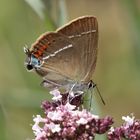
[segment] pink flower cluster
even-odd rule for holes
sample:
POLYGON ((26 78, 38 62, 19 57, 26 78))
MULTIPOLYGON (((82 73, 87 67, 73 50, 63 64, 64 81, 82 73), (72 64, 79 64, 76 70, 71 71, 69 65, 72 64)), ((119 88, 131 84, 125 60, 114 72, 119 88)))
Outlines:
POLYGON ((33 119, 35 123, 32 127, 33 131, 35 135, 35 140, 90 140, 94 139, 96 133, 97 134, 102 134, 108 131, 113 123, 112 118, 108 117, 106 117, 102 119, 99 118, 99 116, 91 114, 90 112, 83 108, 79 109, 82 102, 81 94, 78 93, 77 95, 75 94, 74 96, 69 94, 62 94, 57 90, 55 90, 50 92, 53 95, 52 102, 46 101, 45 100, 42 104, 42 108, 44 109, 45 113, 45 117, 40 117, 42 116, 38 115, 33 119))
POLYGON ((124 123, 121 127, 115 128, 111 127, 110 131, 108 133, 108 139, 111 140, 120 140, 124 139, 131 140, 140 140, 140 120, 135 120, 135 117, 133 116, 129 117, 128 115, 127 117, 123 117, 121 118, 125 121, 124 123))
POLYGON ((42 103, 42 107, 44 111, 45 116, 43 118, 39 115, 33 118, 34 124, 32 127, 33 131, 35 135, 35 139, 33 140, 91 140, 95 139, 95 135, 98 134, 103 134, 107 132, 107 136, 108 140, 120 140, 124 139, 129 140, 140 140, 140 120, 136 120, 134 116, 132 115, 131 117, 127 116, 128 117, 123 117, 121 118, 125 121, 121 126, 116 128, 112 127, 113 121, 111 117, 99 118, 99 116, 91 114, 88 110, 84 109, 82 105, 83 101, 83 94, 84 93, 80 92, 73 94, 72 92, 68 93, 62 94, 56 89, 54 90, 49 93, 53 95, 52 101, 45 101, 42 103))

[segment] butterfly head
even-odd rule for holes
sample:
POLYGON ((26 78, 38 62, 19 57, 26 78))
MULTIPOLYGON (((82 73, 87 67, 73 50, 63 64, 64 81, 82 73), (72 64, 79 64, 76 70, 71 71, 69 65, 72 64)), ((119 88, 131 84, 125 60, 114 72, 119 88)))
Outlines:
POLYGON ((24 50, 24 51, 27 56, 26 60, 25 61, 25 65, 27 70, 30 71, 37 69, 41 66, 42 63, 40 59, 34 56, 29 49, 25 47, 24 50))

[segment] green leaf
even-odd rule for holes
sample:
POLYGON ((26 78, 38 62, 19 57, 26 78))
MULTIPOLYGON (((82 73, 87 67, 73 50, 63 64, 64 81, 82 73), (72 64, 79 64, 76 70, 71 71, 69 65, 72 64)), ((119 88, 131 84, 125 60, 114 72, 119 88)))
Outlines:
POLYGON ((44 11, 45 7, 42 1, 40 0, 25 0, 32 8, 38 15, 41 19, 44 19, 45 17, 44 11))
POLYGON ((66 4, 65 0, 59 0, 58 14, 57 18, 58 16, 58 26, 61 26, 67 22, 67 15, 66 4))

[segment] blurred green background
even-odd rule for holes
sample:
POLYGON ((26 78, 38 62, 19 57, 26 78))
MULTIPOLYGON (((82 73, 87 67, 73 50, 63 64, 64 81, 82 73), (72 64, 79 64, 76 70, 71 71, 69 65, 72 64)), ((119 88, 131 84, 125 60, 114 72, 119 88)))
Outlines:
POLYGON ((29 46, 43 33, 50 30, 54 30, 61 25, 74 18, 85 15, 93 15, 97 17, 99 24, 99 48, 98 59, 95 73, 94 73, 93 78, 106 102, 106 107, 102 104, 99 97, 95 94, 94 96, 98 101, 103 116, 109 115, 114 117, 115 123, 116 126, 121 124, 121 116, 133 113, 135 114, 136 118, 140 118, 140 40, 140 1, 138 0, 83 0, 25 0, 14 0, 10 1, 6 0, 0 0, 0 75, 0 140, 28 140, 34 137, 31 128, 32 120, 32 116, 38 114, 42 114, 40 107, 41 101, 50 97, 47 95, 48 91, 40 86, 41 78, 36 75, 37 74, 27 72, 24 67, 24 62, 25 56, 23 52, 23 48, 25 44, 29 46))

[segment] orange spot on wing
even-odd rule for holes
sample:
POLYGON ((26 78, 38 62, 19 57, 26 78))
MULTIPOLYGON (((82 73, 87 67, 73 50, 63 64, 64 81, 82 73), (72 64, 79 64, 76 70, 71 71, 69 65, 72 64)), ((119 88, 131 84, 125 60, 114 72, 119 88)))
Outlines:
POLYGON ((35 44, 34 44, 33 48, 34 48, 32 52, 33 55, 37 58, 41 57, 46 49, 48 48, 48 44, 43 42, 43 44, 41 40, 40 40, 35 44), (35 48, 36 48, 36 49, 35 50, 35 48))
POLYGON ((33 53, 33 54, 37 59, 39 56, 39 54, 37 53, 33 53))
POLYGON ((39 50, 43 52, 48 46, 46 45, 44 45, 40 47, 39 50))
POLYGON ((40 50, 37 51, 39 55, 40 56, 44 53, 40 50))

